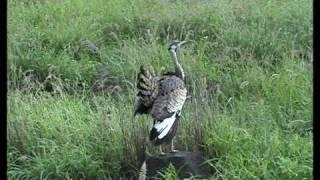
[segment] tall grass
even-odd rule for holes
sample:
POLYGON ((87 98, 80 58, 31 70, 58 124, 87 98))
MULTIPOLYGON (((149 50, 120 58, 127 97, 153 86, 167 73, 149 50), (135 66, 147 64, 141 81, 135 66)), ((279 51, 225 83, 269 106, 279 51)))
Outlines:
MULTIPOLYGON (((167 49, 167 44, 173 39, 188 39, 192 41, 179 52, 187 75, 186 81, 191 98, 185 104, 176 140, 177 148, 181 150, 205 150, 211 158, 209 162, 216 173, 211 177, 221 179, 312 179, 312 18, 311 1, 264 1, 246 0, 229 2, 220 0, 212 1, 151 1, 147 0, 131 1, 68 1, 13 1, 9 1, 8 41, 8 70, 9 89, 8 102, 8 174, 10 179, 31 178, 49 179, 110 178, 117 179, 126 175, 134 175, 131 171, 139 166, 140 148, 146 146, 153 155, 158 151, 147 141, 148 131, 152 122, 148 116, 139 116, 136 121, 136 128, 132 129, 130 119, 136 91, 135 86, 137 72, 141 64, 151 65, 158 74, 173 69, 167 49)), ((161 174, 165 178, 175 178, 176 174, 172 168, 161 174)))

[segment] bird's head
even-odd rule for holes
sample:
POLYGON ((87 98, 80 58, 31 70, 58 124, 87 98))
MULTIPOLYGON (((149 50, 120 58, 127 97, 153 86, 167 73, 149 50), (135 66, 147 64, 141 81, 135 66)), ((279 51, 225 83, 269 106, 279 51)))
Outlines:
POLYGON ((168 50, 171 51, 172 51, 176 52, 178 48, 179 48, 184 44, 188 42, 189 41, 182 41, 174 40, 169 46, 168 50))

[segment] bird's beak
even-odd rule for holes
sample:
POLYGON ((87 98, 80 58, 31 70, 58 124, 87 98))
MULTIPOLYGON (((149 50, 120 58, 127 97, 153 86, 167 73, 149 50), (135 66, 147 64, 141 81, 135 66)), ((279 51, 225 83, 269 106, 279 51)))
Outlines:
POLYGON ((189 41, 182 41, 178 43, 179 48, 180 47, 188 42, 189 41))

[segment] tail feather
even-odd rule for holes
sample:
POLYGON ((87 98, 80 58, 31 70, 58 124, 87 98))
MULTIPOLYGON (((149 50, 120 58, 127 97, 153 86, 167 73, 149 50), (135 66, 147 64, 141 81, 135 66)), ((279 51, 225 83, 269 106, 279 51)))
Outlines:
POLYGON ((140 90, 138 94, 138 96, 150 96, 152 93, 152 91, 144 90, 140 90))
POLYGON ((143 66, 140 67, 140 73, 139 71, 138 78, 137 87, 139 91, 137 95, 139 98, 139 100, 134 111, 135 115, 137 113, 142 113, 140 114, 146 113, 148 112, 152 105, 155 98, 156 98, 157 94, 157 82, 154 77, 154 73, 149 71, 148 69, 143 66))
POLYGON ((169 117, 161 121, 157 121, 155 122, 153 127, 150 132, 150 136, 149 137, 150 141, 152 141, 156 140, 155 143, 158 144, 158 142, 164 139, 168 134, 170 130, 174 124, 174 123, 176 119, 176 112, 169 117))
POLYGON ((150 141, 153 141, 159 134, 156 129, 156 128, 153 127, 150 132, 150 136, 149 137, 150 141))
POLYGON ((148 83, 143 82, 145 83, 141 82, 139 83, 138 84, 138 88, 144 90, 150 90, 148 91, 152 90, 150 86, 152 86, 150 84, 152 83, 148 82, 148 83))
POLYGON ((140 69, 140 71, 138 75, 139 80, 137 84, 137 88, 140 89, 149 90, 151 89, 152 77, 151 73, 143 66, 141 66, 140 69))

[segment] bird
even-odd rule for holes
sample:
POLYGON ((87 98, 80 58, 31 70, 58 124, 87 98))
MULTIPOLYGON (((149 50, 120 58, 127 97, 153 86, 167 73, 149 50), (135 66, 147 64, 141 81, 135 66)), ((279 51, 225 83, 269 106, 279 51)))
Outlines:
POLYGON ((153 72, 148 70, 145 66, 141 65, 138 75, 137 90, 138 88, 137 100, 134 107, 132 119, 134 122, 134 117, 138 114, 148 114, 152 116, 153 120, 153 125, 149 135, 149 139, 155 146, 159 145, 160 155, 164 155, 167 154, 162 151, 162 143, 171 143, 171 152, 177 152, 174 147, 173 140, 176 133, 181 115, 182 109, 187 98, 187 89, 185 83, 185 73, 182 66, 178 60, 177 51, 183 44, 187 43, 187 41, 182 41, 174 40, 169 46, 168 50, 169 50, 175 70, 174 72, 168 72, 156 77, 153 72))

